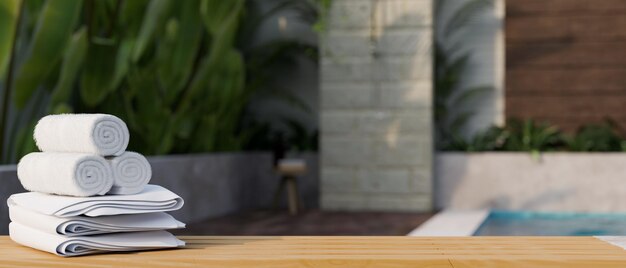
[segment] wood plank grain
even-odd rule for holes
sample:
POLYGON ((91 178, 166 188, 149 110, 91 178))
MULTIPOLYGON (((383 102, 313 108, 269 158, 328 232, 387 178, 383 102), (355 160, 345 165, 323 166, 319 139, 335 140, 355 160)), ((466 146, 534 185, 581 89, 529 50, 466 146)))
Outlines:
POLYGON ((626 128, 626 120, 622 111, 626 101, 626 21, 626 1, 618 0, 599 0, 595 1, 575 0, 508 0, 506 6, 506 72, 505 117, 510 118, 529 118, 552 122, 567 131, 571 132, 584 125, 603 122, 607 117, 615 121, 621 128, 626 128))
POLYGON ((569 43, 572 42, 598 42, 621 41, 626 40, 626 13, 620 16, 590 15, 586 13, 576 14, 565 16, 554 16, 518 17, 506 17, 505 34, 506 42, 526 43, 535 42, 569 43))
POLYGON ((551 69, 608 67, 626 67, 626 40, 619 42, 582 42, 560 43, 521 43, 507 42, 506 53, 507 60, 506 65, 507 70, 523 68, 538 68, 551 69))
POLYGON ((108 254, 71 258, 62 258, 15 244, 6 237, 0 237, 0 266, 43 267, 173 267, 373 267, 537 267, 618 267, 626 265, 626 251, 591 237, 218 237, 186 236, 181 238, 189 244, 186 248, 175 250, 167 250, 117 254, 108 254))
POLYGON ((513 69, 507 71, 506 88, 506 96, 570 96, 574 95, 583 96, 612 95, 626 95, 626 68, 590 68, 568 69, 536 69, 529 68, 525 69, 513 69))
POLYGON ((586 0, 506 0, 506 17, 529 16, 561 15, 586 13, 589 14, 622 14, 626 13, 626 1, 620 0, 596 0, 592 1, 586 0))
POLYGON ((605 96, 601 95, 595 96, 580 96, 574 95, 570 96, 565 95, 561 96, 511 96, 507 97, 507 111, 517 115, 530 117, 544 115, 551 115, 555 117, 560 117, 568 115, 577 116, 585 116, 588 118, 600 118, 615 115, 618 117, 623 116, 623 108, 626 104, 626 95, 611 95, 605 96))

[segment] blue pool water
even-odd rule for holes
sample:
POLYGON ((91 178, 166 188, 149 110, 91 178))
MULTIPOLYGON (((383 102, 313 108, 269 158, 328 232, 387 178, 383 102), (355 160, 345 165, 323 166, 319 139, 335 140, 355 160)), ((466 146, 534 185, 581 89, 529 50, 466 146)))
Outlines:
POLYGON ((603 235, 626 235, 626 213, 574 213, 560 212, 554 213, 538 212, 492 211, 478 229, 474 235, 479 236, 499 236, 506 235, 529 236, 580 236, 603 235))

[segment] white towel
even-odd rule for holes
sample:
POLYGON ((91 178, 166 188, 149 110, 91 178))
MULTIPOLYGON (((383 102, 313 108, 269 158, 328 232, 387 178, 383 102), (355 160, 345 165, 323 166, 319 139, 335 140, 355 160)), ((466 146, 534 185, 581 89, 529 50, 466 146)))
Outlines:
POLYGON ((7 201, 10 206, 14 204, 39 213, 61 217, 67 217, 83 215, 91 217, 95 217, 107 215, 132 214, 173 211, 182 207, 184 203, 183 199, 174 193, 160 186, 148 184, 141 193, 130 195, 111 195, 88 197, 76 197, 52 195, 35 192, 28 192, 11 195, 7 201))
POLYGON ((9 230, 10 238, 17 243, 40 250, 48 252, 65 257, 83 255, 119 251, 132 251, 167 248, 183 247, 185 243, 166 231, 154 231, 112 234, 92 236, 70 237, 46 233, 15 222, 9 223, 9 230))
POLYGON ((63 218, 38 213, 10 203, 9 208, 9 216, 12 221, 47 233, 64 235, 69 237, 110 233, 160 230, 184 228, 185 224, 176 220, 170 215, 163 212, 136 214, 95 217, 78 216, 63 218))
POLYGON ((62 114, 60 115, 49 115, 40 119, 35 128, 34 133, 34 138, 39 149, 45 152, 75 152, 95 154, 103 156, 120 155, 125 151, 129 141, 130 136, 127 126, 121 119, 112 115, 102 114, 62 114))
POLYGON ((150 181, 152 174, 151 166, 145 157, 139 153, 131 152, 126 152, 121 155, 114 157, 107 157, 107 161, 111 164, 113 171, 113 180, 114 178, 113 186, 109 192, 109 194, 135 194, 141 192, 145 186, 150 181))
POLYGON ((92 155, 79 153, 59 153, 47 152, 45 153, 38 152, 31 153, 23 157, 18 164, 17 173, 19 179, 24 188, 30 191, 63 195, 78 196, 85 196, 102 195, 108 192, 113 185, 112 169, 108 162, 102 157, 96 155, 92 155))

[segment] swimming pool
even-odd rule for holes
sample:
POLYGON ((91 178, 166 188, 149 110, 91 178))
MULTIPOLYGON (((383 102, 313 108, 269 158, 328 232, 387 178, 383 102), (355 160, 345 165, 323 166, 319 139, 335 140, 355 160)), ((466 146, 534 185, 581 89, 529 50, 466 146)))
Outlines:
POLYGON ((475 236, 500 236, 504 235, 527 236, 626 236, 626 213, 580 213, 558 212, 538 212, 516 211, 490 211, 486 218, 474 233, 475 236))
POLYGON ((467 211, 445 210, 437 214, 408 234, 410 236, 534 236, 626 236, 626 213, 588 213, 554 212, 513 211, 491 210, 473 210, 467 211))

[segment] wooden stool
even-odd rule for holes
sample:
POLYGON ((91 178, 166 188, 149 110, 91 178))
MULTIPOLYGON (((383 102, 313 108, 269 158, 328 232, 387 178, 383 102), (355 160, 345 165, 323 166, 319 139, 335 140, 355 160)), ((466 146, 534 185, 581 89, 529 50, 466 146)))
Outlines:
POLYGON ((274 206, 277 206, 284 188, 287 188, 288 205, 289 211, 291 215, 296 215, 303 205, 300 199, 297 183, 297 177, 306 173, 306 164, 304 160, 300 159, 280 159, 277 164, 276 168, 276 172, 280 175, 281 179, 278 190, 276 192, 274 198, 274 206))

